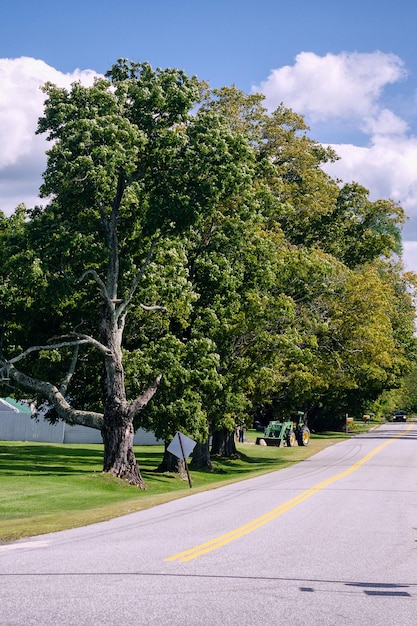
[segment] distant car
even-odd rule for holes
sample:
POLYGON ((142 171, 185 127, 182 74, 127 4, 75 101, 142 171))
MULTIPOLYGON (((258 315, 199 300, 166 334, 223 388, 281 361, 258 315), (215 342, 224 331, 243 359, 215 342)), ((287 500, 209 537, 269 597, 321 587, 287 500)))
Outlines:
POLYGON ((407 420, 407 416, 406 412, 401 410, 402 411, 396 411, 393 416, 393 421, 402 422, 406 422, 407 420))

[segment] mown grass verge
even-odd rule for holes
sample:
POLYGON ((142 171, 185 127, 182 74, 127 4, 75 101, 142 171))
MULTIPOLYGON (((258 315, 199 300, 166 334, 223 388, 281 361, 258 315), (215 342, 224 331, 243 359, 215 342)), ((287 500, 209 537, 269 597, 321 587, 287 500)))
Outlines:
POLYGON ((24 442, 0 442, 0 541, 7 541, 90 524, 144 509, 203 490, 213 489, 226 484, 284 468, 302 461, 347 435, 331 433, 326 436, 313 436, 308 447, 278 448, 253 445, 255 434, 248 432, 246 443, 237 445, 242 458, 237 459, 213 458, 213 471, 191 470, 192 488, 174 473, 156 473, 155 469, 161 461, 163 450, 161 446, 136 447, 135 451, 147 489, 142 491, 108 475, 102 473, 102 446, 82 444, 65 445, 24 442))

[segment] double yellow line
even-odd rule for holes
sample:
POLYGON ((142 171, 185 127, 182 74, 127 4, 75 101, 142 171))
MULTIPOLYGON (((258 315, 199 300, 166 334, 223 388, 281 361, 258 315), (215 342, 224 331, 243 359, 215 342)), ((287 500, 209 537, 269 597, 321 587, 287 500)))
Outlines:
POLYGON ((248 534, 260 527, 272 521, 335 482, 353 473, 378 453, 384 448, 413 428, 413 424, 410 424, 405 431, 402 431, 397 435, 381 444, 357 462, 347 469, 319 483, 263 515, 238 528, 200 545, 165 559, 167 561, 175 561, 186 562, 196 558, 230 543, 235 540, 248 534))

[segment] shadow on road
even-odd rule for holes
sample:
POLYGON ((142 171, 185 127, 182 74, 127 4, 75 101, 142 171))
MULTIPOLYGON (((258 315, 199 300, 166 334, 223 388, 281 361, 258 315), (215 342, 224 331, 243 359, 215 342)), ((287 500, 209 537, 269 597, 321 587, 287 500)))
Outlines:
POLYGON ((297 583, 299 591, 312 593, 323 590, 323 586, 332 585, 343 588, 346 592, 349 588, 359 590, 368 595, 417 598, 417 582, 392 583, 321 579, 307 579, 288 577, 241 575, 194 574, 158 572, 124 572, 120 571, 110 572, 91 572, 74 572, 12 573, 8 574, 0 573, 0 579, 8 577, 40 578, 45 577, 101 577, 106 578, 113 577, 185 578, 189 580, 197 579, 242 580, 268 582, 297 583))

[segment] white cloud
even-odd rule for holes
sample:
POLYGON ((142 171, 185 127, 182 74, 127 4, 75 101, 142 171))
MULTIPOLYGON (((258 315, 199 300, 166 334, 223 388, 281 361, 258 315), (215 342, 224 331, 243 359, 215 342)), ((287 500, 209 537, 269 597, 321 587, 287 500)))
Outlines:
POLYGON ((407 132, 408 128, 407 122, 396 115, 391 111, 387 109, 381 109, 375 116, 371 117, 364 116, 364 122, 362 125, 362 130, 368 134, 373 135, 403 135, 407 132))
POLYGON ((302 52, 296 56, 294 65, 272 70, 268 78, 253 90, 265 93, 266 98, 265 105, 273 110, 282 102, 299 113, 303 113, 313 122, 324 121, 332 117, 337 118, 368 117, 373 113, 378 114, 379 110, 378 102, 385 85, 397 82, 406 76, 402 61, 398 56, 377 51, 368 54, 343 52, 337 55, 329 53, 322 57, 312 52, 302 52))
MULTIPOLYGON (((371 198, 391 198, 400 204, 410 218, 404 229, 404 240, 417 239, 417 137, 410 134, 408 123, 383 104, 385 87, 405 79, 406 75, 402 60, 395 55, 376 52, 367 54, 353 53, 328 54, 322 57, 310 52, 304 52, 296 56, 294 65, 272 70, 266 81, 253 89, 265 94, 267 107, 272 110, 282 102, 298 113, 304 115, 309 125, 319 124, 329 127, 340 122, 353 133, 364 133, 368 140, 366 146, 343 143, 331 145, 341 159, 333 164, 328 164, 324 167, 329 174, 346 182, 356 181, 370 190, 371 198)), ((406 241, 404 247, 404 258, 408 267, 417 271, 417 241, 406 241)))
POLYGON ((97 75, 93 70, 76 70, 71 73, 63 74, 40 60, 24 57, 15 59, 0 59, 0 135, 2 139, 0 145, 0 209, 9 214, 21 201, 32 207, 37 201, 37 191, 41 183, 41 176, 46 164, 45 152, 47 145, 45 138, 35 134, 38 118, 42 115, 43 109, 44 95, 40 88, 47 80, 61 87, 68 87, 77 80, 89 86, 97 75))
POLYGON ((417 241, 404 241, 403 244, 403 259, 406 270, 412 271, 417 273, 417 241))
POLYGON ((390 198, 401 204, 409 215, 417 217, 417 138, 403 135, 394 136, 390 135, 375 135, 368 147, 361 147, 349 144, 332 145, 341 159, 333 164, 327 164, 325 168, 330 174, 347 182, 355 181, 360 183, 369 189, 373 198, 390 198))

